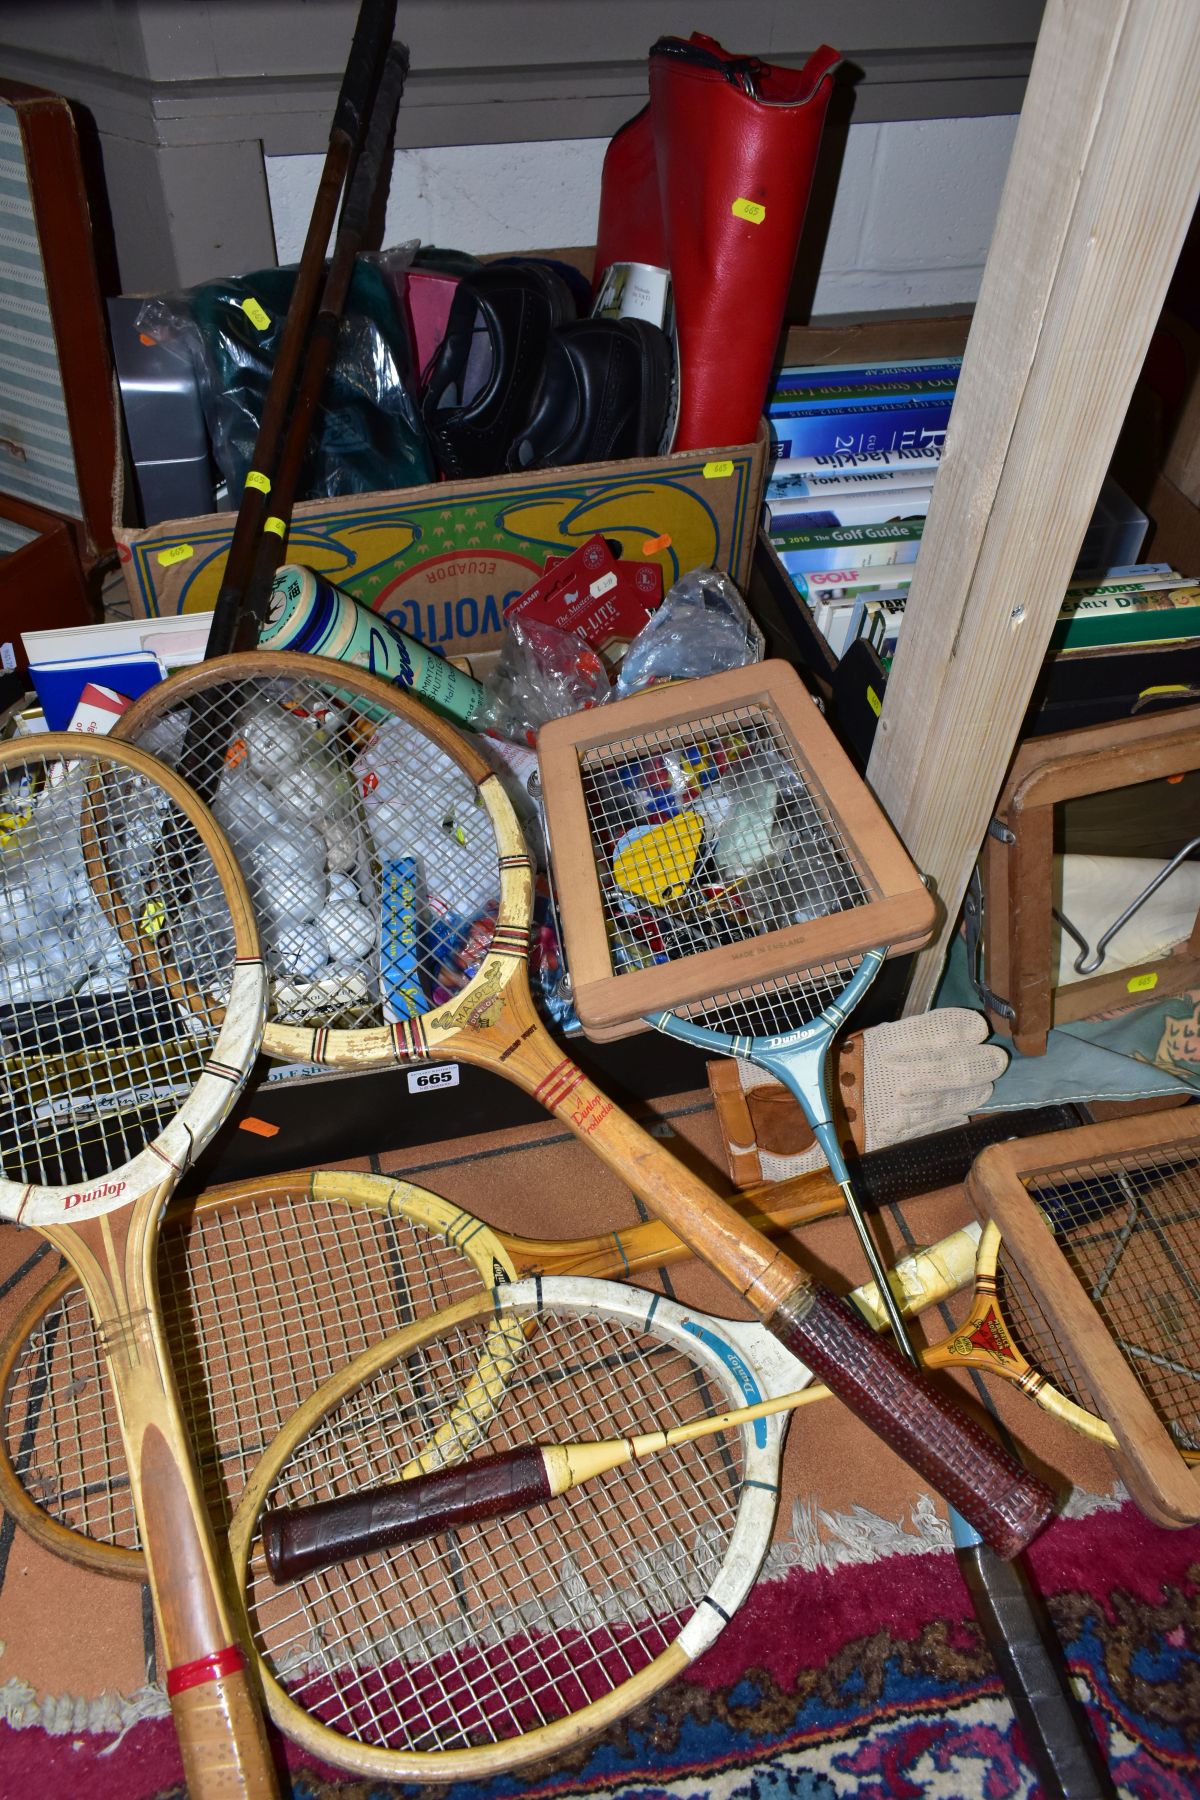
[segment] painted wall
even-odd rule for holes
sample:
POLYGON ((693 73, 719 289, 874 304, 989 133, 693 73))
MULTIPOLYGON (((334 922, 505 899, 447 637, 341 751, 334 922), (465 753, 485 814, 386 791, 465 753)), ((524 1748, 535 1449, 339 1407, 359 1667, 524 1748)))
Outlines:
MULTIPOLYGON (((976 297, 1016 128, 1015 116, 860 124, 850 128, 824 243, 813 304, 814 316, 973 302, 976 297)), ((385 243, 414 238, 479 254, 591 243, 594 238, 605 139, 583 138, 563 141, 410 149, 397 152, 392 176, 385 243)), ((295 260, 303 240, 322 161, 319 156, 270 156, 265 165, 279 260, 295 260)), ((810 239, 801 249, 802 258, 817 253, 810 239)))

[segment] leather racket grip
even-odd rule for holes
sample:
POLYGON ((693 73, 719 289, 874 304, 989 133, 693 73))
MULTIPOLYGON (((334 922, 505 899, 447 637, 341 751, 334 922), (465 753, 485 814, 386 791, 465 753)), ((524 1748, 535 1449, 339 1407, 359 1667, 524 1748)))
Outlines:
POLYGON ((976 1155, 993 1143, 1077 1126, 1080 1121, 1074 1107, 1050 1106, 987 1116, 971 1123, 867 1153, 849 1165, 858 1204, 870 1210, 964 1182, 976 1155))
POLYGON ((262 1534, 269 1572, 276 1583, 298 1579, 314 1571, 371 1551, 418 1541, 459 1526, 524 1511, 552 1497, 542 1452, 534 1448, 499 1453, 478 1462, 434 1471, 425 1476, 306 1507, 274 1509, 263 1517, 262 1534))
POLYGON ((879 1339, 859 1314, 829 1291, 807 1283, 794 1291, 769 1321, 771 1331, 877 1434, 938 1490, 1000 1556, 1010 1559, 1024 1547, 1048 1520, 1056 1507, 1053 1492, 944 1396, 888 1342, 879 1339))

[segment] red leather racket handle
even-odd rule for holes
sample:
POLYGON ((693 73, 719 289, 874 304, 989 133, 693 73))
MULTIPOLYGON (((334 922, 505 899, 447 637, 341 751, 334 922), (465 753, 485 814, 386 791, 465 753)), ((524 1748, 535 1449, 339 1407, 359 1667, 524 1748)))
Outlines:
POLYGON ((859 1313, 828 1291, 806 1283, 785 1300, 768 1322, 771 1331, 892 1448, 931 1483, 1001 1557, 1012 1558, 1032 1539, 1055 1511, 1055 1496, 1042 1481, 1023 1468, 1000 1444, 945 1397, 889 1343, 877 1337, 859 1313))
POLYGON ((460 1526, 528 1510, 552 1497, 542 1452, 536 1448, 500 1453, 475 1463, 438 1470, 415 1481, 398 1483, 306 1507, 274 1509, 264 1516, 262 1532, 268 1570, 278 1584, 376 1549, 396 1547, 460 1526))

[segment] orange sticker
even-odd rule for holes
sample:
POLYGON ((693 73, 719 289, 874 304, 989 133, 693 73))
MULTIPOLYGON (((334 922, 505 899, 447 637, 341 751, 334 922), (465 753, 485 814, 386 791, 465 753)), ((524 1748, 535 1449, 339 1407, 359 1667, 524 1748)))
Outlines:
POLYGON ((247 747, 244 742, 244 738, 238 737, 229 745, 224 754, 224 761, 231 768, 236 767, 244 760, 247 754, 247 747))
POLYGON ((657 537, 645 540, 642 545, 642 554, 647 557, 669 549, 672 541, 669 535, 665 533, 657 537))
POLYGON ((279 1126, 254 1117, 248 1117, 239 1121, 239 1129, 264 1138, 271 1138, 278 1134, 280 1130, 279 1126))

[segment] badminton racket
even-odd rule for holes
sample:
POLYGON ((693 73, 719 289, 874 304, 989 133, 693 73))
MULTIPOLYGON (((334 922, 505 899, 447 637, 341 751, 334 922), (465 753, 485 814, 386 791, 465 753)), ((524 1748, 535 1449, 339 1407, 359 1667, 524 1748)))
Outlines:
MULTIPOLYGON (((358 839, 338 852, 357 861, 359 909, 382 923, 374 962, 365 951, 352 968, 327 956, 328 942, 312 945, 314 961, 274 982, 264 1047, 290 1061, 366 1066, 436 1057, 491 1068, 524 1089, 571 1127, 695 1253, 725 1277, 794 1352, 963 1513, 999 1551, 1011 1555, 1044 1523, 1053 1505, 1049 1492, 850 1313, 605 1097, 560 1049, 536 1015, 527 978, 534 891, 533 869, 513 807, 498 775, 458 733, 403 694, 355 670, 282 654, 252 661, 278 678, 328 679, 345 700, 314 723, 300 720, 304 753, 338 740, 319 806, 309 805, 301 837, 335 814, 348 767, 361 811, 358 839), (346 1025, 347 1007, 362 1023, 346 1025)), ((297 941, 277 909, 271 915, 262 865, 281 862, 276 823, 261 821, 244 857, 268 957, 295 956, 297 941)), ((231 714, 215 706, 210 664, 158 700, 167 715, 202 691, 219 737, 213 752, 226 770, 239 742, 257 759, 265 730, 231 732, 231 714)), ((224 776, 212 802, 239 849, 235 780, 223 802, 224 776)), ((323 903, 329 880, 327 857, 312 876, 308 905, 323 903)), ((148 710, 132 711, 123 722, 131 736, 144 728, 148 710)), ((293 760, 292 773, 311 795, 315 779, 293 760)), ((235 687, 241 658, 221 671, 235 687)), ((162 750, 165 729, 161 711, 153 747, 162 750)), ((285 710, 265 708, 276 728, 285 710)), ((304 856, 292 833, 289 856, 304 856)))
POLYGON ((3 1035, 23 1043, 0 1067, 0 1215, 40 1230, 70 1263, 86 1295, 109 1381, 168 1667, 166 1680, 190 1791, 199 1796, 276 1792, 271 1759, 232 1621, 178 1403, 156 1292, 156 1247, 161 1213, 177 1181, 226 1115, 258 1052, 265 986, 249 899, 228 846, 188 786, 138 750, 66 733, 0 745, 0 792, 7 825, 0 853, 0 934, 3 938, 3 1035), (107 992, 120 1030, 94 1032, 95 994, 107 992), (186 893, 171 888, 169 869, 186 863, 186 893), (64 1054, 64 1046, 83 1040, 87 1055, 64 1054))
POLYGON ((268 616, 273 578, 284 559, 284 542, 320 402, 337 349, 339 328, 360 250, 366 245, 372 210, 388 154, 409 66, 408 48, 393 42, 384 58, 362 144, 345 195, 325 281, 271 487, 270 516, 264 522, 253 567, 241 602, 246 619, 245 648, 253 648, 268 616))
POLYGON ((363 1774, 415 1781, 464 1779, 518 1768, 573 1746, 646 1698, 711 1644, 754 1580, 769 1545, 778 1492, 782 1421, 775 1416, 614 1468, 528 1512, 463 1525, 396 1555, 377 1551, 280 1589, 267 1569, 259 1522, 276 1509, 345 1497, 428 1460, 427 1445, 440 1439, 448 1466, 484 1443, 493 1452, 527 1446, 532 1422, 552 1442, 634 1434, 664 1420, 680 1423, 797 1389, 808 1374, 762 1326, 713 1319, 646 1292, 581 1278, 522 1281, 420 1322, 344 1369, 289 1420, 253 1473, 231 1526, 230 1545, 269 1710, 283 1729, 318 1756, 363 1774), (479 1412, 464 1413, 461 1397, 474 1388, 479 1412))
MULTIPOLYGON (((226 1524, 254 1461, 292 1412, 335 1371, 385 1336, 480 1289, 536 1272, 630 1278, 687 1257, 686 1248, 657 1220, 579 1240, 534 1239, 499 1231, 414 1183, 359 1173, 317 1172, 244 1182, 171 1207, 159 1239, 158 1262, 161 1312, 210 1516, 226 1524)), ((115 1412, 103 1372, 103 1355, 82 1289, 67 1270, 31 1298, 0 1345, 0 1502, 33 1538, 55 1553, 110 1575, 139 1579, 146 1573, 115 1412)), ((958 1239, 901 1262, 891 1273, 910 1307, 926 1305, 970 1278, 975 1241, 958 1239)), ((764 1210, 746 1209, 753 1223, 776 1232, 829 1212, 829 1196, 787 1202, 782 1194, 764 1210)), ((855 1301, 872 1318, 883 1318, 867 1287, 855 1301)), ((826 1186, 808 1176, 791 1187, 826 1186)))

